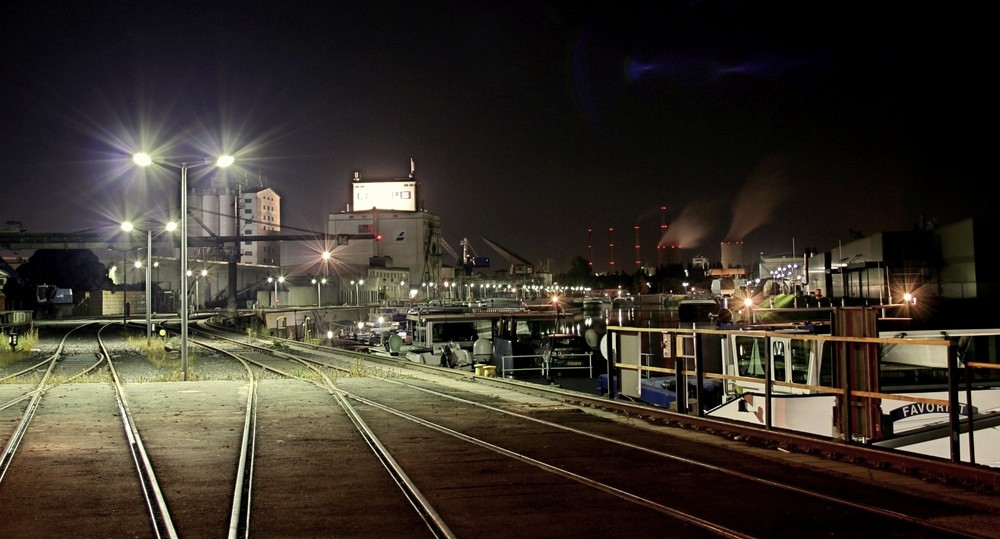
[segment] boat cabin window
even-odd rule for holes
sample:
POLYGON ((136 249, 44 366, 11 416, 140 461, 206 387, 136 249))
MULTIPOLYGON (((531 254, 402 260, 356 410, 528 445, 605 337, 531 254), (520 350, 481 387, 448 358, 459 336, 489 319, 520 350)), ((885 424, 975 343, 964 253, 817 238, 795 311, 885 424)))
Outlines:
MULTIPOLYGON (((915 353, 905 356, 915 361, 885 360, 880 363, 880 382, 884 390, 890 389, 894 391, 933 388, 942 389, 947 387, 948 381, 947 356, 945 350, 934 354, 926 352, 922 355, 915 353)), ((951 341, 955 347, 960 364, 975 362, 998 364, 998 335, 973 335, 971 336, 952 337, 951 341)), ((972 385, 992 385, 1000 381, 1000 371, 992 369, 981 369, 975 368, 970 371, 972 385)), ((912 345, 900 344, 891 349, 897 352, 901 347, 910 346, 918 350, 922 345, 912 345)), ((883 346, 880 352, 883 358, 889 357, 889 346, 883 346)))
POLYGON ((736 355, 738 374, 745 377, 764 378, 764 363, 767 359, 767 352, 764 346, 764 339, 760 337, 737 336, 734 341, 736 349, 736 355))
POLYGON ((823 341, 819 362, 819 385, 826 387, 833 387, 833 343, 830 341, 823 341))
POLYGON ((772 369, 771 380, 786 381, 786 359, 790 342, 783 339, 774 339, 771 341, 772 351, 772 369))
MULTIPOLYGON (((963 363, 972 362, 995 364, 1000 363, 1000 336, 994 335, 978 335, 958 338, 956 342, 959 360, 963 363)), ((976 368, 971 371, 973 382, 995 382, 1000 381, 1000 370, 976 368)))
POLYGON ((474 323, 466 321, 458 322, 434 323, 432 327, 432 343, 472 341, 478 340, 479 332, 474 323))
POLYGON ((512 320, 505 318, 494 322, 492 336, 527 345, 539 345, 544 336, 555 332, 555 323, 551 320, 512 320))
POLYGON ((792 382, 804 384, 808 383, 808 372, 810 361, 810 354, 813 342, 799 339, 793 339, 790 343, 791 353, 792 382))

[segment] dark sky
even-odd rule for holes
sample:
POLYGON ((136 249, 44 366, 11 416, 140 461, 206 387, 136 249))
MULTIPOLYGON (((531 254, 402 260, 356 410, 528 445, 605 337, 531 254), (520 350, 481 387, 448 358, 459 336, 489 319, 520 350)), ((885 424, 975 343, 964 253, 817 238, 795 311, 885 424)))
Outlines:
MULTIPOLYGON (((4 55, 0 110, 5 220, 21 220, 32 232, 71 232, 104 226, 144 207, 152 214, 176 205, 176 176, 143 175, 130 166, 129 153, 142 147, 181 161, 225 150, 237 154, 239 168, 228 173, 263 178, 281 195, 287 230, 322 231, 328 213, 345 209, 354 170, 369 178, 405 177, 414 158, 425 210, 442 215, 445 239, 456 249, 464 236, 481 255, 500 259, 479 239, 484 236, 537 263, 550 258, 557 272, 574 256, 588 256, 588 227, 593 229, 595 269, 607 270, 609 227, 615 227, 617 267, 632 270, 635 225, 639 225, 643 259, 649 259, 660 236, 661 206, 666 206, 671 241, 717 261, 720 241, 743 240, 745 256, 831 249, 861 233, 910 229, 924 216, 942 224, 988 212, 993 206, 983 163, 991 124, 987 96, 995 63, 984 13, 956 12, 904 3, 703 1, 699 2, 186 2, 163 0, 154 2, 4 2, 0 22, 4 55)), ((295 262, 297 249, 290 247, 285 260, 295 262)))

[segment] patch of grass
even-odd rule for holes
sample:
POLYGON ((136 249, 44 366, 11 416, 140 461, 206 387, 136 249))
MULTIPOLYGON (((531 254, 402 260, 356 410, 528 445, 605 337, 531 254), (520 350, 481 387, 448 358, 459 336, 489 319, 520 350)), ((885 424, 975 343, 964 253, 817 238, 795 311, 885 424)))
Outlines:
MULTIPOLYGON (((52 387, 67 383, 111 383, 112 379, 110 372, 105 369, 99 369, 82 376, 59 374, 52 374, 47 381, 48 387, 52 387)), ((36 385, 40 383, 42 378, 43 372, 37 371, 8 382, 10 383, 36 385)))
POLYGON ((172 348, 167 340, 157 337, 152 338, 148 343, 145 336, 138 336, 128 335, 127 340, 129 347, 143 355, 154 364, 162 362, 167 358, 168 352, 168 348, 172 348))
MULTIPOLYGON (((127 342, 129 347, 143 355, 147 361, 158 369, 168 371, 139 379, 138 381, 156 382, 161 381, 182 381, 180 350, 180 342, 173 339, 163 339, 156 337, 147 342, 144 334, 140 336, 127 336, 127 342)), ((194 370, 199 357, 189 346, 187 377, 187 381, 196 381, 204 379, 194 370)))
POLYGON ((19 361, 30 355, 38 343, 38 333, 36 328, 32 328, 24 333, 18 333, 18 342, 14 349, 11 349, 9 345, 10 334, 7 332, 0 333, 0 366, 6 366, 19 361))
POLYGON ((322 379, 321 375, 317 373, 310 369, 304 368, 298 368, 293 370, 291 374, 295 377, 300 379, 309 380, 320 380, 322 379))
POLYGON ((357 359, 352 362, 350 372, 343 376, 352 377, 366 377, 389 378, 410 378, 410 376, 401 374, 393 369, 389 369, 378 367, 365 366, 363 359, 357 359))

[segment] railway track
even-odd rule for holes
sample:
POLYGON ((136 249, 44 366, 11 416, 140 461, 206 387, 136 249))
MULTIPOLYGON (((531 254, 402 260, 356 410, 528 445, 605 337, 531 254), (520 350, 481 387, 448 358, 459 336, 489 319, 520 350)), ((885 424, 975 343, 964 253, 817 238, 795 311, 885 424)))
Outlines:
MULTIPOLYGON (((4 382, 19 378, 38 379, 37 384, 25 384, 20 395, 10 395, 2 407, 7 409, 22 401, 27 401, 0 454, 0 492, 29 490, 34 496, 60 498, 81 488, 90 487, 97 497, 86 502, 91 507, 98 507, 102 498, 129 513, 133 517, 114 524, 109 531, 141 530, 143 513, 135 508, 145 506, 145 523, 154 537, 177 537, 162 493, 128 407, 125 390, 115 370, 114 361, 103 342, 102 333, 109 325, 82 324, 66 330, 54 352, 42 360, 4 377, 4 382), (65 461, 48 458, 44 453, 71 446, 81 452, 76 464, 85 470, 89 467, 92 475, 83 476, 76 470, 64 470, 65 461), (71 410, 47 404, 55 399, 70 398, 75 392, 86 408, 71 410), (109 384, 73 384, 80 379, 97 376, 102 365, 110 372, 109 384), (131 459, 133 475, 123 473, 130 468, 122 465, 123 457, 131 459), (107 427, 114 424, 116 415, 122 428, 116 432, 107 427), (76 341, 71 345, 66 344, 71 338, 76 341)), ((7 518, 6 522, 19 529, 24 520, 51 519, 55 528, 72 529, 77 520, 63 517, 57 510, 54 516, 44 507, 28 507, 17 513, 25 519, 7 518)), ((102 522, 87 523, 97 530, 105 528, 102 522)))
MULTIPOLYGON (((59 536, 65 522, 77 522, 75 536, 97 536, 101 526, 81 527, 80 522, 130 520, 134 536, 228 537, 447 537, 576 536, 771 537, 780 532, 808 536, 989 537, 998 520, 989 500, 976 507, 896 491, 803 467, 792 468, 708 438, 676 429, 640 428, 585 407, 496 385, 467 373, 438 372, 361 354, 284 342, 254 341, 202 328, 192 331, 194 373, 216 364, 216 377, 189 382, 152 381, 135 373, 142 360, 127 355, 90 383, 63 383, 60 387, 88 386, 90 402, 106 411, 117 400, 121 416, 131 416, 163 496, 161 509, 173 525, 172 533, 155 527, 156 503, 121 505, 122 515, 97 514, 69 501, 31 522, 54 520, 45 530, 33 529, 33 536, 59 536), (122 386, 118 400, 111 394, 108 377, 122 386)), ((40 511, 46 497, 24 497, 22 489, 39 488, 26 479, 44 460, 41 440, 75 440, 100 411, 87 410, 36 435, 37 417, 23 437, 22 449, 36 447, 10 460, 19 482, 0 481, 0 535, 10 536, 31 526, 18 512, 40 511)), ((48 457, 65 470, 85 470, 78 441, 48 457)), ((40 410, 46 411, 54 390, 41 391, 10 382, 0 385, 0 393, 42 394, 40 410)), ((132 485, 115 489, 137 499, 156 499, 138 486, 133 464, 132 485)), ((128 431, 119 427, 113 453, 127 455, 128 431)), ((83 492, 101 482, 67 482, 62 487, 83 492)), ((2 420, 29 399, 8 406, 2 420)))
MULTIPOLYGON (((860 496, 850 481, 835 481, 826 476, 801 475, 796 481, 787 480, 785 471, 773 469, 762 475, 760 463, 733 466, 729 451, 692 447, 688 440, 664 442, 663 437, 640 437, 640 443, 627 441, 636 434, 611 423, 596 420, 579 410, 540 402, 522 407, 499 406, 491 398, 436 383, 390 376, 341 380, 336 390, 358 404, 358 411, 375 429, 385 447, 392 447, 412 476, 423 477, 421 484, 438 485, 446 478, 459 483, 437 490, 484 490, 483 477, 490 477, 488 470, 527 466, 531 469, 516 473, 519 491, 538 473, 555 475, 568 483, 569 494, 564 497, 547 492, 531 500, 596 498, 583 507, 607 507, 609 496, 630 504, 628 510, 616 510, 604 518, 604 523, 625 519, 613 528, 626 529, 630 523, 663 520, 665 526, 678 526, 730 537, 766 537, 774 533, 776 523, 787 520, 788 507, 802 508, 810 515, 808 535, 851 535, 866 523, 876 529, 892 529, 909 537, 932 536, 985 536, 980 533, 942 524, 939 520, 951 517, 929 509, 939 504, 915 497, 887 496, 886 491, 860 496), (712 509, 717 497, 679 498, 668 493, 713 490, 709 485, 724 485, 746 494, 746 500, 771 499, 773 511, 759 511, 760 518, 749 521, 738 511, 727 522, 712 509), (655 479, 641 488, 636 483, 649 468, 659 470, 667 477, 679 478, 664 483, 655 479), (445 474, 435 454, 458 455, 445 474), (604 455, 604 465, 595 471, 588 455, 604 455), (481 470, 473 473, 456 473, 467 468, 481 470), (430 438, 442 447, 428 448, 430 438), (569 466, 567 462, 579 462, 580 469, 569 466), (808 512, 809 503, 821 509, 808 512), (413 447, 413 440, 420 440, 421 448, 413 447), (573 448, 567 455, 563 448, 573 448)), ((303 359, 325 367, 331 365, 330 359, 316 359, 317 346, 276 355, 303 359)), ((548 501, 537 506, 550 506, 551 514, 564 514, 567 508, 548 501)), ((495 496, 490 500, 491 514, 505 515, 495 496)), ((339 369, 345 361, 368 361, 348 353, 336 361, 339 369)), ((539 490, 552 490, 552 477, 541 479, 539 490)), ((462 511, 463 502, 440 513, 447 516, 462 511)), ((560 529, 564 531, 573 518, 567 513, 560 529)), ((501 515, 505 527, 510 528, 510 521, 501 515)), ((523 499, 515 496, 512 504, 523 503, 523 499)))

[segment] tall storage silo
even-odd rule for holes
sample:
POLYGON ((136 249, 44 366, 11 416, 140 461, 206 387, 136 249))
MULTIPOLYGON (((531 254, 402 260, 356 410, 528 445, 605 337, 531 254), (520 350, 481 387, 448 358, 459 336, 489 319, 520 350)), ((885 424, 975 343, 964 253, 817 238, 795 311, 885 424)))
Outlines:
POLYGON ((722 242, 721 247, 721 264, 723 269, 739 267, 742 266, 743 260, 743 243, 738 241, 736 242, 722 242))

